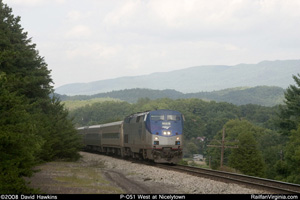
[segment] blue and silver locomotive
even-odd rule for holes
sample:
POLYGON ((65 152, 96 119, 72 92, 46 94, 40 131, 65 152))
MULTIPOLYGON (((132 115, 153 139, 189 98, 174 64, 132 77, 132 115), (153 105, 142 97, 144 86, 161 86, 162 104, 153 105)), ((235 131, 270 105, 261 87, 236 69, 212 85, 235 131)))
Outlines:
POLYGON ((127 117, 122 121, 86 127, 78 128, 79 133, 83 135, 83 143, 86 149, 94 150, 108 154, 110 153, 119 155, 123 157, 132 157, 141 159, 152 160, 158 163, 176 163, 182 159, 183 141, 183 116, 180 112, 171 110, 156 110, 152 111, 149 111, 133 114, 127 117))

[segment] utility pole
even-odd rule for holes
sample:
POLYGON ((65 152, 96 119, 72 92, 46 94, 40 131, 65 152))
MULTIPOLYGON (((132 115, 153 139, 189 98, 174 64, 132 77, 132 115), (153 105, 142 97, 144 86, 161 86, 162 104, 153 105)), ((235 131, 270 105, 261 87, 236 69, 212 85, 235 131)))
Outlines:
POLYGON ((221 141, 217 140, 213 140, 213 141, 217 141, 217 142, 222 145, 206 145, 209 147, 216 147, 221 148, 221 157, 220 166, 221 170, 223 167, 224 153, 224 149, 227 148, 238 148, 238 145, 231 146, 225 145, 225 128, 223 128, 222 136, 222 140, 221 141))
POLYGON ((220 166, 222 170, 223 167, 223 162, 224 158, 223 160, 224 154, 225 140, 225 128, 223 128, 222 137, 221 153, 221 161, 220 166))
POLYGON ((280 160, 283 161, 283 150, 281 149, 279 153, 280 155, 280 160))

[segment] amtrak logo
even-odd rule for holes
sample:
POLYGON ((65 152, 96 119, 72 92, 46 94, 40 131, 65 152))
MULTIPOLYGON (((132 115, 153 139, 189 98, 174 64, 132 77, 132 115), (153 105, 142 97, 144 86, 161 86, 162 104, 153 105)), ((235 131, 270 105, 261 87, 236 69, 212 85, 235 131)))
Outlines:
POLYGON ((162 128, 165 129, 169 129, 171 127, 171 123, 169 122, 162 122, 162 128))

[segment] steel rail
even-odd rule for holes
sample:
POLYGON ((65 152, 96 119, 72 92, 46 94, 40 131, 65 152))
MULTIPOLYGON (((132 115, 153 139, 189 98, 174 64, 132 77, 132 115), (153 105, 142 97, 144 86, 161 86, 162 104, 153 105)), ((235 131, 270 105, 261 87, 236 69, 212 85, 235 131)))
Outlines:
POLYGON ((195 176, 208 178, 219 181, 226 182, 241 184, 268 191, 280 194, 300 194, 300 185, 268 179, 239 174, 227 172, 208 169, 194 167, 181 165, 171 165, 157 164, 154 166, 161 168, 167 169, 190 174, 195 176))

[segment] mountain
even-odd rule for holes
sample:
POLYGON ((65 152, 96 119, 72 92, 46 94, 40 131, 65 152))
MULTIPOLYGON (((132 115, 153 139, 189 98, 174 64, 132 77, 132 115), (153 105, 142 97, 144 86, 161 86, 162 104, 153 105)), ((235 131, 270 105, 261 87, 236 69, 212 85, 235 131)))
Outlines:
POLYGON ((292 75, 295 75, 300 72, 300 60, 285 60, 281 61, 264 61, 257 64, 241 64, 232 66, 220 65, 200 66, 167 72, 159 72, 147 75, 140 76, 124 77, 113 79, 103 80, 87 83, 76 83, 64 85, 55 89, 55 92, 59 94, 74 95, 84 94, 88 95, 112 91, 115 90, 121 90, 135 88, 146 88, 158 90, 171 89, 184 93, 193 93, 203 91, 207 91, 222 90, 228 88, 232 88, 244 86, 247 87, 253 87, 261 85, 270 86, 277 86, 282 88, 286 88, 293 83, 292 75))
POLYGON ((98 101, 109 98, 109 99, 114 100, 118 99, 132 103, 136 103, 140 98, 148 98, 152 100, 156 99, 165 98, 175 99, 192 98, 198 98, 206 100, 213 100, 219 102, 226 102, 231 103, 236 105, 255 104, 266 106, 274 106, 282 103, 284 98, 284 89, 279 87, 271 86, 259 86, 251 88, 234 88, 217 91, 209 92, 188 93, 186 94, 173 90, 160 90, 142 89, 138 88, 134 89, 127 89, 123 90, 97 94, 88 96, 88 95, 67 96, 65 95, 56 95, 63 101, 68 101, 73 103, 71 104, 84 104, 85 99, 89 104, 93 100, 98 101))

